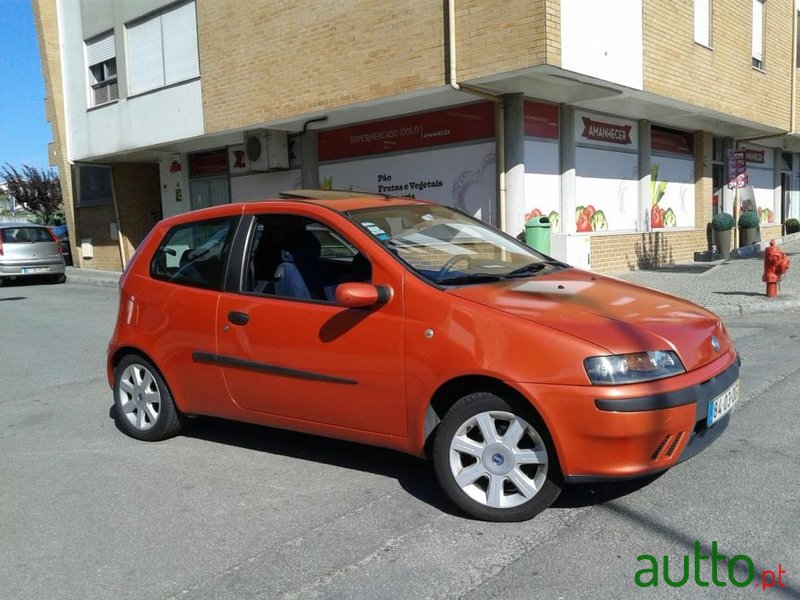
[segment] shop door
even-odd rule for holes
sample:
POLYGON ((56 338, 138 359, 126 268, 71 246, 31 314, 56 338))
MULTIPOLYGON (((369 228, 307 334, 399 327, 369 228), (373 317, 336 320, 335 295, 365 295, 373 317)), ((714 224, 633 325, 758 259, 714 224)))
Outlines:
POLYGON ((229 180, 227 176, 211 177, 190 180, 189 185, 190 206, 192 210, 230 203, 230 193, 229 180))

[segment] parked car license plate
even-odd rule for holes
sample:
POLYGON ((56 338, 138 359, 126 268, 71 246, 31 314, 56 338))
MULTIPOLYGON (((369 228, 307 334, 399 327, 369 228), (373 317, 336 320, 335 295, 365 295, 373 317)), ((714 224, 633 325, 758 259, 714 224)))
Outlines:
POLYGON ((707 413, 707 425, 710 427, 722 417, 729 412, 738 399, 740 391, 738 379, 732 386, 716 398, 709 402, 707 413))
POLYGON ((22 268, 21 271, 22 274, 45 273, 50 271, 50 267, 30 267, 28 268, 22 268))

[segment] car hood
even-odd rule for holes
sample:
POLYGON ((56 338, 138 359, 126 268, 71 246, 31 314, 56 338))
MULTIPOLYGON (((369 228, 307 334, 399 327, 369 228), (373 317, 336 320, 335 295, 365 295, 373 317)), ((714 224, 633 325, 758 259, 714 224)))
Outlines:
POLYGON ((719 318, 705 309, 686 300, 611 277, 571 268, 552 273, 517 279, 509 279, 490 284, 458 287, 448 290, 451 294, 522 318, 577 337, 607 349, 611 355, 645 350, 675 350, 688 371, 712 362, 730 349, 731 342, 719 318), (712 342, 712 336, 719 342, 717 347, 712 342))

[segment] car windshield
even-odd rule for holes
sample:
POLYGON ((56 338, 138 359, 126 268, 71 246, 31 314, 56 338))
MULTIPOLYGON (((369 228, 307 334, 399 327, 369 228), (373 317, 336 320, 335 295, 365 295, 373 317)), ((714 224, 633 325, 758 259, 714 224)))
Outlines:
POLYGON ((387 203, 386 206, 350 211, 349 216, 359 223, 420 275, 438 284, 455 285, 490 282, 505 278, 526 277, 568 266, 535 251, 507 235, 477 220, 445 206, 433 205, 407 205, 387 203))

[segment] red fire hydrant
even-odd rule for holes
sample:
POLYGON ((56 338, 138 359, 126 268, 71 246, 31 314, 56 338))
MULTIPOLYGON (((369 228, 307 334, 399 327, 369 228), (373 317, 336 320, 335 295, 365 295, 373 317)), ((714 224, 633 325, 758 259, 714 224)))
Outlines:
POLYGON ((781 280, 781 276, 789 269, 789 258, 775 244, 774 238, 764 252, 764 273, 762 277, 762 281, 766 282, 766 294, 769 299, 777 296, 778 284, 781 280))

